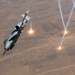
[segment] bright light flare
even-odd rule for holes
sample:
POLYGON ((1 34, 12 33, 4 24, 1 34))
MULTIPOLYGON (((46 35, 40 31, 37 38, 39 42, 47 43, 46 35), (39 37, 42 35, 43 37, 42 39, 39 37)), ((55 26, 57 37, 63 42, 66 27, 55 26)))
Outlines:
POLYGON ((68 34, 68 31, 66 30, 65 29, 64 34, 68 34))
POLYGON ((58 50, 61 50, 63 48, 60 46, 59 45, 58 50))
POLYGON ((34 31, 31 27, 30 30, 27 32, 30 34, 34 34, 34 31))

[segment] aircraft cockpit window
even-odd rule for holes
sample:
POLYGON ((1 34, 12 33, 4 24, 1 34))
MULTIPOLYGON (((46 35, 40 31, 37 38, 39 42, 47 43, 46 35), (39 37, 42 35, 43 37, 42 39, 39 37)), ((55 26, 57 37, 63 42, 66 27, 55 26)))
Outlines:
POLYGON ((19 27, 17 26, 15 26, 16 29, 10 34, 13 34, 14 32, 19 30, 19 27))
POLYGON ((12 37, 9 41, 14 40, 16 37, 16 35, 12 37))
POLYGON ((17 26, 15 26, 16 30, 19 30, 19 27, 17 26))

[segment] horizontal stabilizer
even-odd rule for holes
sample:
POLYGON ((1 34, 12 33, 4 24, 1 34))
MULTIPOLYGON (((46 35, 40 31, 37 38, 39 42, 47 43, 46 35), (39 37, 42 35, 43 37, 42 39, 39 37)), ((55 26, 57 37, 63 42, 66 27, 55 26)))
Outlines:
POLYGON ((28 16, 26 16, 26 20, 29 21, 30 19, 30 17, 28 16))
POLYGON ((24 18, 25 14, 20 15, 24 18))
POLYGON ((26 13, 28 14, 29 13, 29 9, 26 13))

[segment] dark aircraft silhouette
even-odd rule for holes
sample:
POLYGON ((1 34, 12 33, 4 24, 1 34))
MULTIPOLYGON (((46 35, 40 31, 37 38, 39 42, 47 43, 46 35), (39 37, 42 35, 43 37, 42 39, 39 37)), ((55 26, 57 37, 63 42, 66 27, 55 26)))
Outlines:
POLYGON ((4 48, 5 50, 3 54, 3 56, 6 52, 7 51, 11 50, 14 46, 18 39, 20 35, 23 31, 24 28, 26 24, 30 19, 30 17, 26 15, 29 13, 29 9, 25 14, 22 14, 23 19, 21 23, 20 21, 15 27, 13 31, 8 38, 4 40, 4 48))

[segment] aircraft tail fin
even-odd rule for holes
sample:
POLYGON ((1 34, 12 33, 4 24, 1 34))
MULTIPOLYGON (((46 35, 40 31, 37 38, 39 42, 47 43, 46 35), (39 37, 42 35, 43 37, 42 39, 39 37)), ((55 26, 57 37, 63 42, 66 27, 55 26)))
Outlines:
POLYGON ((26 17, 29 12, 29 11, 30 10, 26 11, 26 13, 21 15, 23 18, 26 17))

